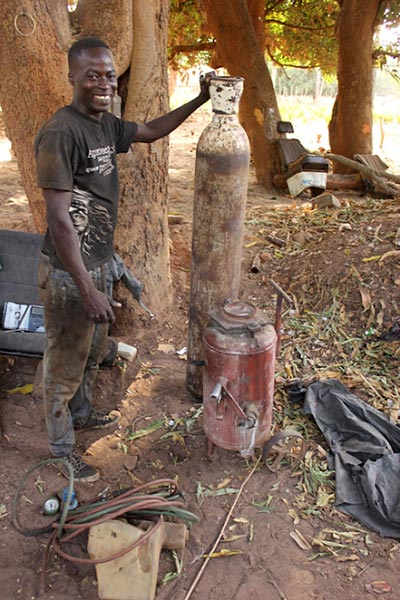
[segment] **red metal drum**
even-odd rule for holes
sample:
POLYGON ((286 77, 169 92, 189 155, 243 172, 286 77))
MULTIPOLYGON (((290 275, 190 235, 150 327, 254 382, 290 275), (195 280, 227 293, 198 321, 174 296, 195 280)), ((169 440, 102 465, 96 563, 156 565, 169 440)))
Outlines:
POLYGON ((210 444, 210 449, 215 445, 228 450, 240 451, 243 456, 252 455, 255 447, 260 447, 269 438, 272 416, 274 385, 274 373, 277 337, 274 327, 260 310, 246 303, 234 301, 210 313, 210 320, 203 336, 205 365, 203 378, 204 430, 210 444))

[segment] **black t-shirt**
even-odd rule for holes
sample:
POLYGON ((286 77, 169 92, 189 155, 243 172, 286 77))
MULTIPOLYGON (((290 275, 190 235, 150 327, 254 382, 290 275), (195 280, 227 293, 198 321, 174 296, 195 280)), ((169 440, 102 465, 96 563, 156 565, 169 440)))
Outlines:
MULTIPOLYGON (((73 192, 69 211, 79 242, 82 258, 87 269, 92 269, 102 264, 111 257, 113 250, 113 239, 117 216, 119 191, 116 153, 127 152, 136 138, 137 123, 122 121, 110 113, 103 113, 101 119, 97 120, 80 112, 70 105, 58 110, 43 126, 35 139, 35 151, 37 170, 37 180, 39 187, 73 192)), ((57 256, 48 231, 47 230, 42 251, 49 256, 53 265, 59 268, 64 268, 57 256)))

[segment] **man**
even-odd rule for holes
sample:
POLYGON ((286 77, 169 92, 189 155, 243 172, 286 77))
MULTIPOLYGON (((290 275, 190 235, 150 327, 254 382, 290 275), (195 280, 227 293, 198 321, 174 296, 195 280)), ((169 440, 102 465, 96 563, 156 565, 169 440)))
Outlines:
POLYGON ((84 38, 73 44, 69 51, 69 81, 73 88, 73 103, 58 110, 40 130, 35 141, 38 184, 43 190, 48 226, 43 247, 39 272, 39 285, 44 306, 47 347, 43 362, 44 370, 43 383, 46 421, 52 456, 64 458, 72 466, 75 479, 85 483, 99 479, 99 471, 87 464, 74 449, 75 439, 74 429, 84 430, 106 428, 116 424, 119 416, 114 412, 104 415, 91 407, 91 398, 97 369, 107 351, 107 331, 109 322, 114 322, 113 307, 119 305, 106 295, 107 263, 113 254, 113 236, 117 216, 118 190, 117 153, 127 152, 133 142, 152 142, 170 133, 194 111, 209 99, 209 80, 202 79, 200 94, 191 101, 161 117, 143 124, 124 121, 109 113, 117 85, 117 78, 112 54, 108 46, 98 38, 84 38))

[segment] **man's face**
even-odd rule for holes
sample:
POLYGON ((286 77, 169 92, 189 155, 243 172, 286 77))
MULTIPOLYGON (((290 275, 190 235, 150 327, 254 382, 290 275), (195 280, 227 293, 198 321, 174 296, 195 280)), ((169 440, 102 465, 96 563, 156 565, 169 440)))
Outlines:
POLYGON ((117 88, 117 80, 113 58, 111 52, 105 48, 100 47, 83 50, 70 67, 69 80, 73 88, 73 106, 81 112, 94 117, 100 119, 102 114, 110 109, 112 100, 117 88))

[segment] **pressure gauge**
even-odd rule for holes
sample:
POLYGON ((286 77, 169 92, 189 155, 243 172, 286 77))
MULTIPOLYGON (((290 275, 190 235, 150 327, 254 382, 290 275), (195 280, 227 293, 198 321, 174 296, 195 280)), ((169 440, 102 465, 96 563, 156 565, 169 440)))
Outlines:
POLYGON ((56 497, 50 497, 44 502, 43 509, 43 514, 47 516, 54 516, 59 512, 60 508, 60 500, 56 497))

